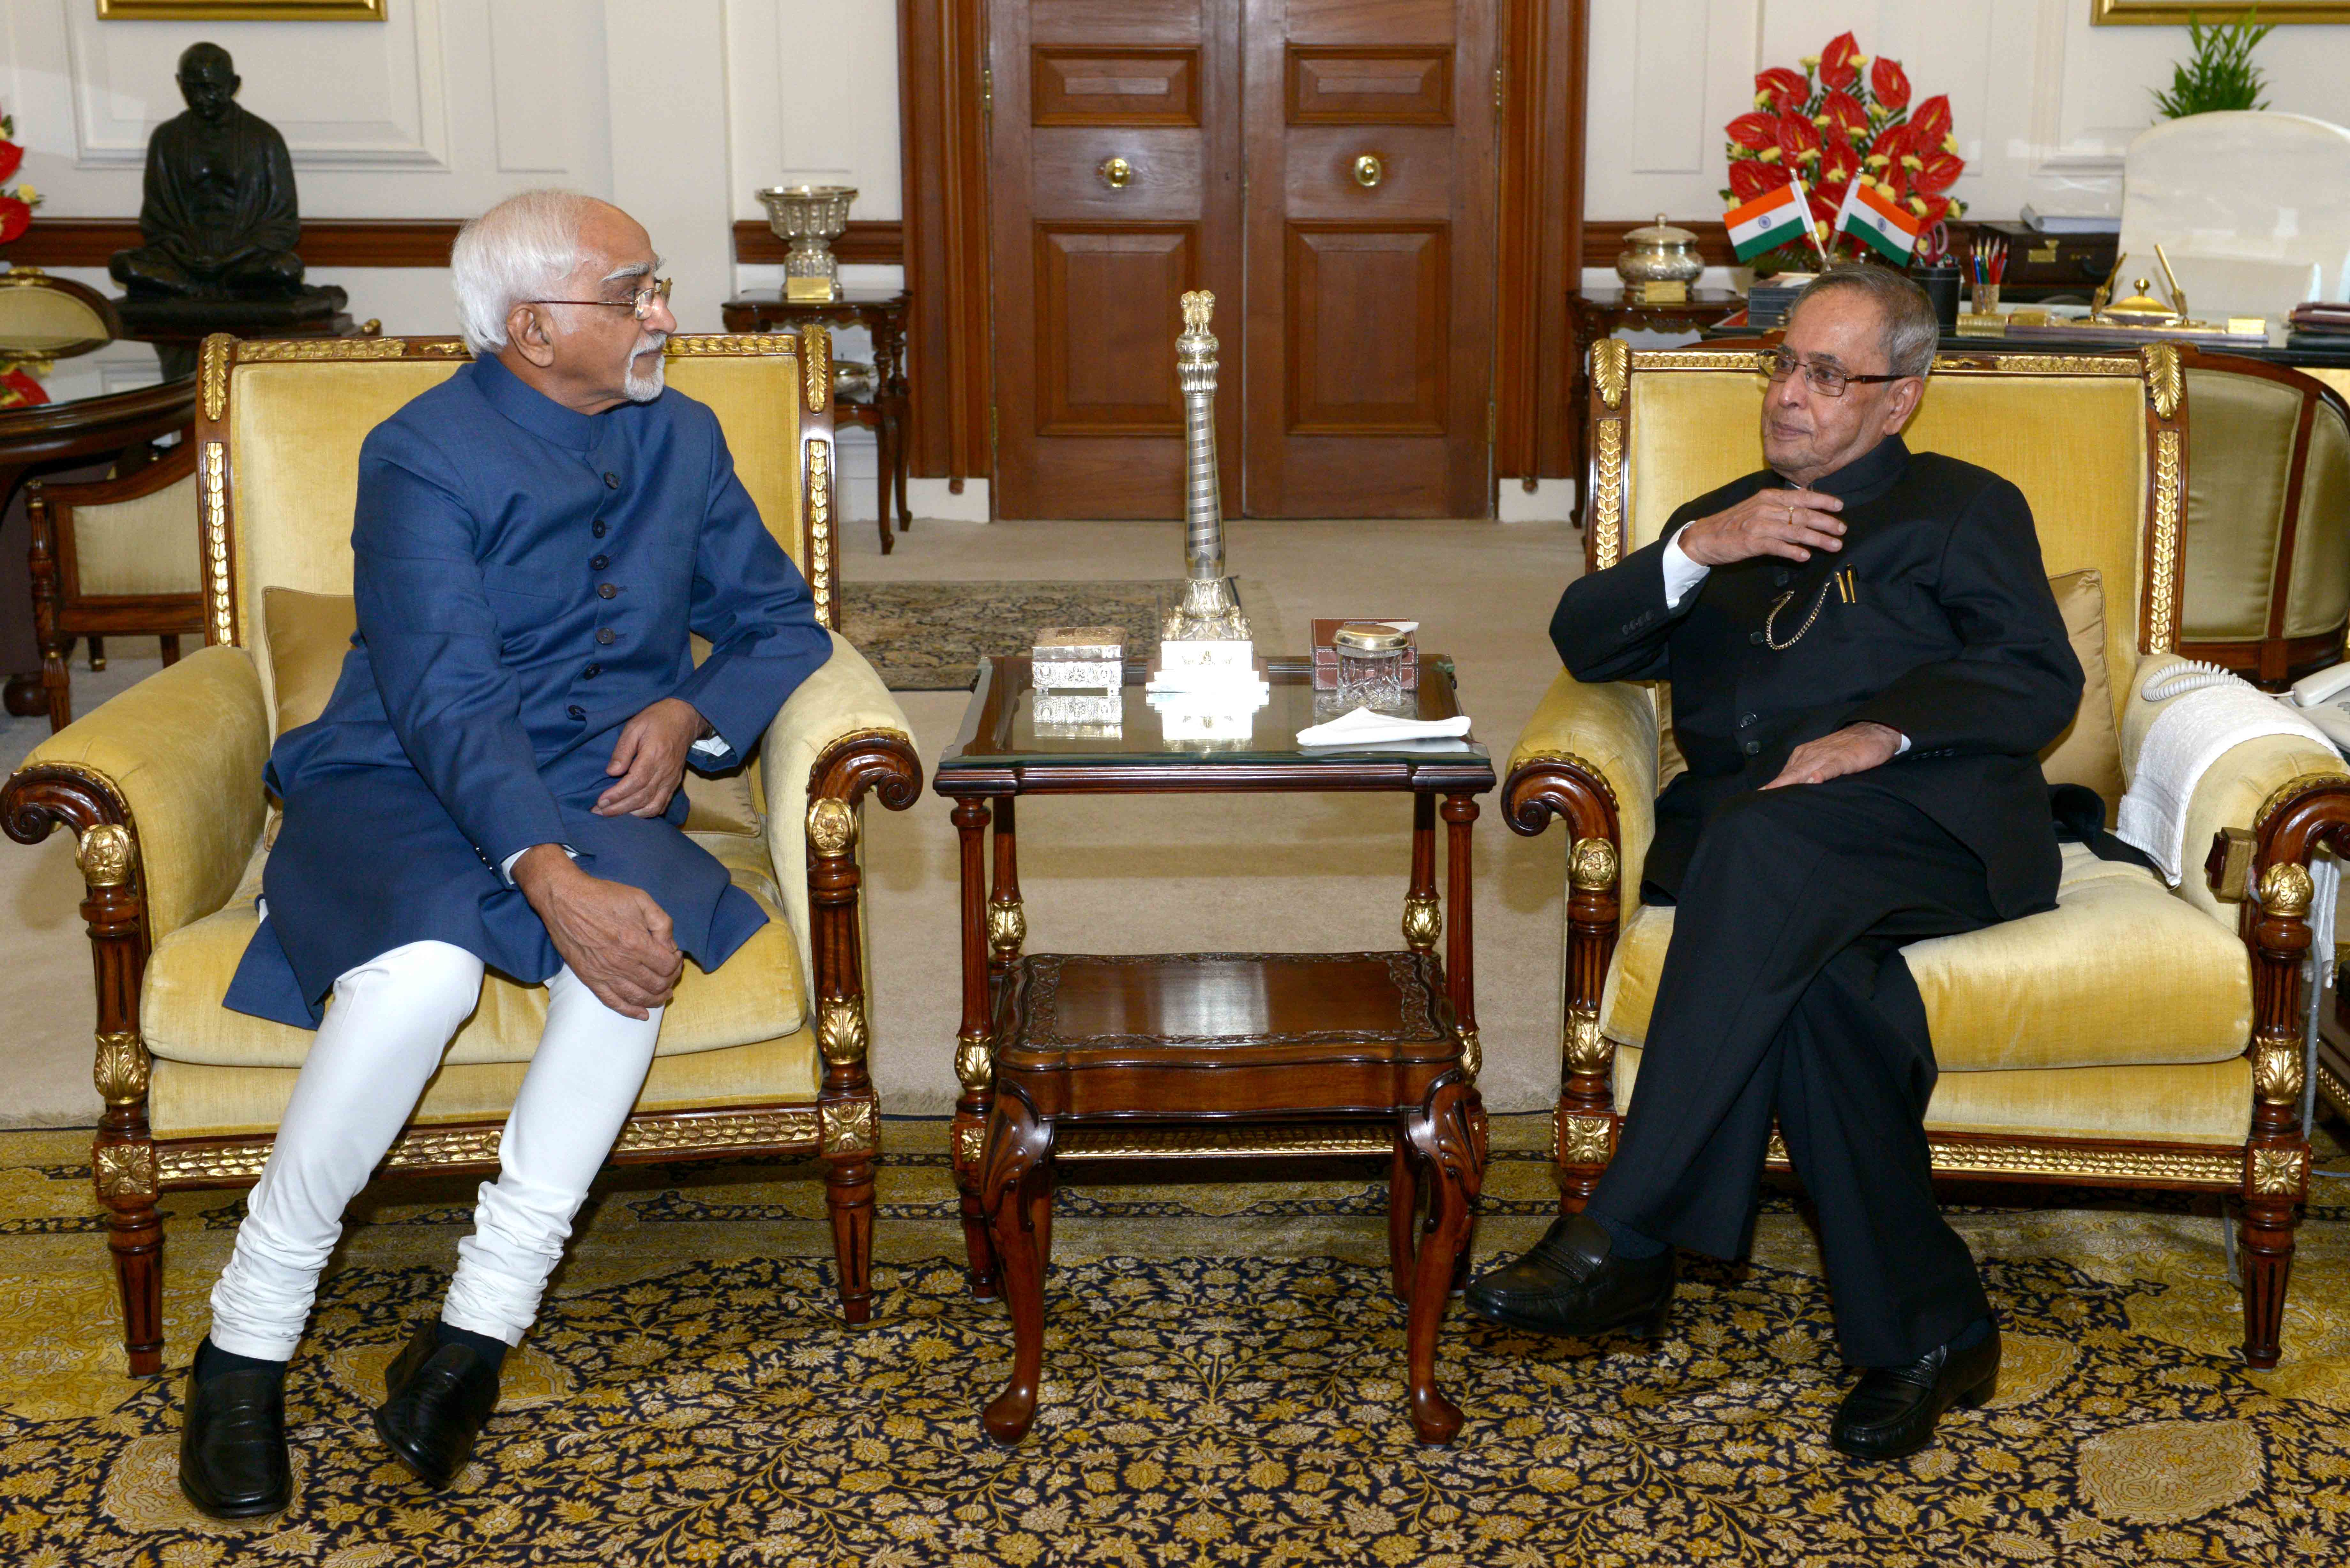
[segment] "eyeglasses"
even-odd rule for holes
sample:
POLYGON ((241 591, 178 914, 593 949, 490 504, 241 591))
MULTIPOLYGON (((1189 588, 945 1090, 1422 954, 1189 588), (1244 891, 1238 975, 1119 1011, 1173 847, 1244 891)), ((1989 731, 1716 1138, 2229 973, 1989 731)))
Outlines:
POLYGON ((575 305, 631 309, 637 319, 640 321, 648 317, 656 301, 665 304, 670 297, 672 286, 671 279, 657 278, 632 293, 627 300, 575 300, 547 299, 525 302, 541 305, 575 305))
POLYGON ((1762 357, 1762 368, 1773 383, 1783 382, 1801 369, 1813 390, 1826 398, 1840 398, 1848 383, 1868 384, 1890 382, 1909 378, 1895 374, 1852 374, 1834 365, 1804 361, 1790 350, 1782 348, 1762 357))

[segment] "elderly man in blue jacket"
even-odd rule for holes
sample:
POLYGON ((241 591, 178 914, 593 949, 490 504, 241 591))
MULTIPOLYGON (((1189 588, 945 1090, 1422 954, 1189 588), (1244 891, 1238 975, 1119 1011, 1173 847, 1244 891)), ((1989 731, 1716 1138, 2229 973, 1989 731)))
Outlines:
POLYGON ((789 693, 830 654, 804 580, 761 522, 710 410, 663 387, 663 344, 675 325, 647 232, 615 207, 574 193, 533 191, 466 224, 452 253, 453 280, 473 362, 375 428, 362 448, 353 537, 358 631, 325 711, 276 742, 266 775, 285 815, 265 873, 263 919, 225 998, 228 1007, 317 1031, 213 1303, 213 1324, 190 1372, 180 1477, 191 1501, 218 1518, 258 1517, 289 1501, 282 1383, 346 1208, 388 1150, 478 997, 484 968, 549 987, 547 1017, 443 1307, 390 1366, 376 1428, 396 1456, 430 1486, 445 1486, 463 1466, 497 1397, 501 1357, 531 1324, 574 1217, 638 1095, 685 961, 716 971, 765 919, 713 857, 683 835, 682 769, 739 766, 789 693), (712 645, 697 668, 688 634, 712 645))

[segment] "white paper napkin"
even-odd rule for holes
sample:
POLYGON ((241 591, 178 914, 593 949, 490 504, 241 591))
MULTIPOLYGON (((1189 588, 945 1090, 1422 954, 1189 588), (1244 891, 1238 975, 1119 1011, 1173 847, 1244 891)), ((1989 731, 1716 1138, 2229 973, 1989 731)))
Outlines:
POLYGON ((1298 732, 1295 741, 1302 747, 1360 747, 1408 740, 1463 737, 1469 732, 1472 722, 1466 714, 1438 721, 1415 721, 1378 714, 1365 705, 1329 722, 1298 732))

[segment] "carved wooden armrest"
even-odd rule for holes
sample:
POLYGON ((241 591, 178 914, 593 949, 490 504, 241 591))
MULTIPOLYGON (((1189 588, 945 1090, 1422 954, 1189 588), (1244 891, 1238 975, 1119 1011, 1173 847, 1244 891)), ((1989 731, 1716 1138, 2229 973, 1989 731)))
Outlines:
POLYGON ((803 946, 805 971, 810 981, 824 1074, 818 1106, 823 1152, 834 1160, 835 1183, 869 1180, 869 1173, 848 1168, 868 1160, 876 1146, 875 1107, 867 1064, 868 1039, 861 910, 861 804, 868 791, 891 810, 906 810, 920 794, 924 774, 902 711, 871 666, 836 632, 831 659, 795 691, 762 740, 761 762, 771 850, 786 912, 803 946))

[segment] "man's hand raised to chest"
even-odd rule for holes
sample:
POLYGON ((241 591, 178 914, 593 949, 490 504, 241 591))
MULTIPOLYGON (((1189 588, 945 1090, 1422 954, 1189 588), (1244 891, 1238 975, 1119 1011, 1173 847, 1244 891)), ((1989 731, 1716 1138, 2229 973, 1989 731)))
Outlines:
POLYGON ((581 869, 557 844, 541 844, 525 852, 512 866, 513 879, 546 925, 561 958, 607 1007, 632 1018, 646 1019, 650 1008, 667 1005, 681 975, 683 957, 672 940, 671 918, 650 896, 633 886, 596 877, 581 869))
POLYGON ((619 781, 603 792, 592 809, 598 815, 631 815, 648 818, 661 815, 681 783, 690 748, 707 726, 699 711, 681 699, 671 698, 658 701, 629 721, 621 732, 606 772, 619 781))
POLYGON ((1837 515, 1844 504, 1837 497, 1813 490, 1762 490, 1723 511, 1688 524, 1676 535, 1682 552, 1697 564, 1711 568, 1765 555, 1807 562, 1813 550, 1839 551, 1846 525, 1837 515))

